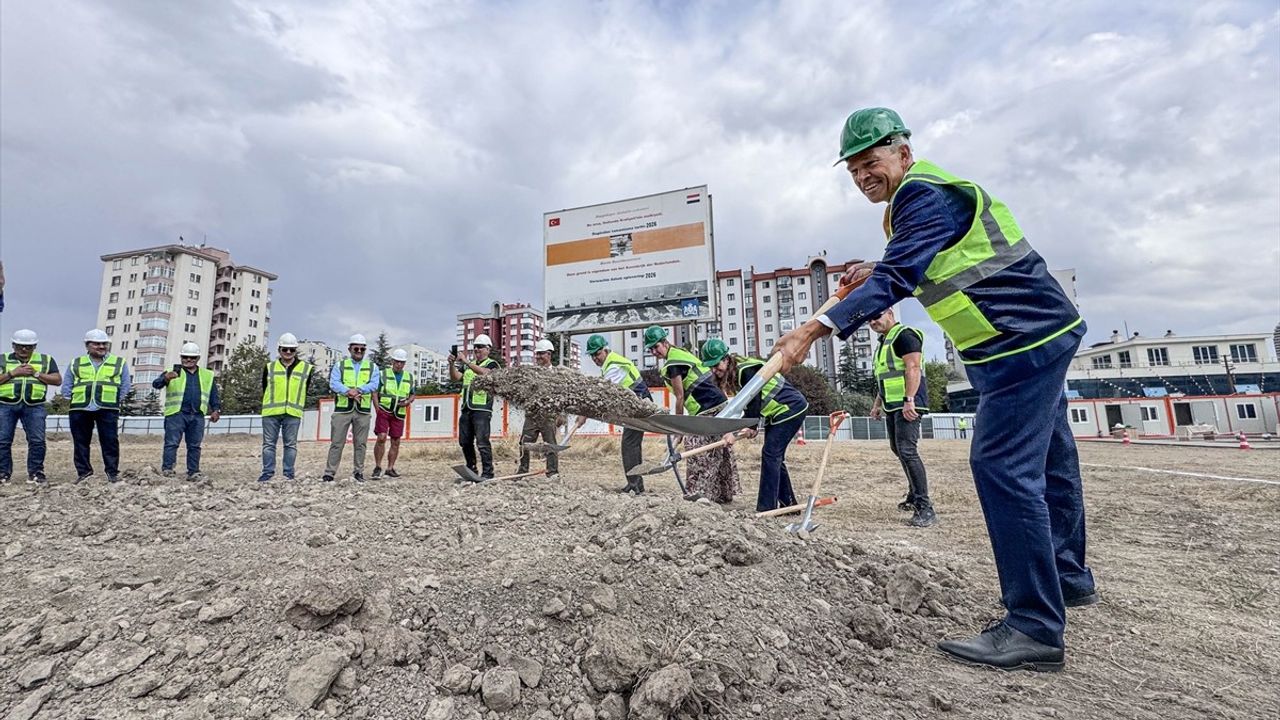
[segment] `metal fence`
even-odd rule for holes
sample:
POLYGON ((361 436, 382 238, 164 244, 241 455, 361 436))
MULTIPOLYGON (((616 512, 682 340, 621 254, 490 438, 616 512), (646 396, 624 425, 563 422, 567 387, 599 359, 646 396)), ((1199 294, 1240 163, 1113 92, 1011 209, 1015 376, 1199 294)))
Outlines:
MULTIPOLYGON (((972 434, 973 416, 958 414, 929 414, 922 418, 921 427, 922 437, 928 439, 962 439, 972 434), (958 422, 963 417, 968 423, 967 432, 959 429, 958 422)), ((868 417, 851 417, 844 421, 836 436, 836 440, 886 440, 887 434, 884 419, 874 420, 868 417)), ((218 423, 206 423, 206 435, 222 435, 239 434, 261 435, 261 415, 222 415, 218 423)), ((121 416, 119 422, 119 433, 133 435, 164 435, 164 418, 160 416, 121 416)), ((807 416, 802 430, 805 440, 823 440, 829 432, 829 418, 825 416, 807 416)), ((68 416, 50 415, 47 420, 46 431, 51 433, 70 432, 68 416)), ((315 410, 309 410, 303 426, 312 427, 316 423, 315 410)))
MULTIPOLYGON (((261 435, 261 415, 222 415, 217 423, 206 422, 206 435, 252 434, 261 435)), ((164 435, 164 416, 120 416, 118 429, 121 434, 138 435, 164 435)), ((69 416, 61 415, 51 415, 47 417, 46 432, 52 433, 63 432, 70 433, 69 416)))
MULTIPOLYGON (((966 439, 971 436, 973 425, 973 416, 966 414, 925 414, 921 420, 921 438, 932 439, 966 439), (962 418, 967 422, 967 429, 961 430, 958 423, 962 418)), ((869 417, 850 417, 843 422, 836 435, 836 440, 886 440, 888 436, 884 418, 876 420, 869 417)), ((807 416, 802 430, 805 440, 821 440, 826 438, 829 432, 830 424, 828 416, 807 416)))

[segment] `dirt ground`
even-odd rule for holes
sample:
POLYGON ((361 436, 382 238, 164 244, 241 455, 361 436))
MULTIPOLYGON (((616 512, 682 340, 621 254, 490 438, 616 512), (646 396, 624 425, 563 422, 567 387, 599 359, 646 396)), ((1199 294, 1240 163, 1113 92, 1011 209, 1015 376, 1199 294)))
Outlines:
MULTIPOLYGON (((669 475, 648 480, 650 495, 637 500, 611 492, 623 483, 615 440, 581 439, 561 460, 562 478, 458 487, 448 466, 459 461, 455 445, 407 444, 397 481, 318 483, 327 445, 302 444, 299 482, 257 486, 258 448, 254 438, 218 436, 205 445, 206 486, 158 477, 159 440, 129 437, 124 444, 123 484, 72 486, 69 440, 50 441, 47 490, 15 483, 0 488, 0 675, 0 712, 11 718, 266 717, 623 719, 631 718, 1280 718, 1280 485, 1158 474, 1132 466, 1280 481, 1280 452, 1081 445, 1089 525, 1089 559, 1105 601, 1069 612, 1067 670, 1058 674, 1000 673, 952 663, 933 650, 934 641, 975 631, 999 613, 997 580, 961 441, 922 442, 940 526, 915 530, 894 507, 906 489, 901 470, 883 442, 837 443, 823 490, 841 501, 818 511, 822 526, 806 541, 783 534, 784 521, 752 519, 759 441, 738 448, 745 497, 724 508, 680 501, 669 475)), ((815 474, 823 445, 813 441, 788 453, 799 496, 815 474)), ((498 442, 499 474, 515 470, 515 441, 498 442)), ((649 439, 644 458, 656 462, 666 448, 649 439)), ((18 439, 15 466, 26 456, 18 439)))

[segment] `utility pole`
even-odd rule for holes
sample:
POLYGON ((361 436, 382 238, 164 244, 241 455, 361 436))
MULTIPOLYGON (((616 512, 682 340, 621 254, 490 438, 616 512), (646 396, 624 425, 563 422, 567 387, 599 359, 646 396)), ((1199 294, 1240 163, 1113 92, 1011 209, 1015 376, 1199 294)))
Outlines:
POLYGON ((1235 394, 1236 392, 1233 372, 1234 370, 1234 366, 1230 364, 1229 356, 1225 354, 1222 357, 1223 364, 1227 379, 1228 389, 1227 394, 1235 394))

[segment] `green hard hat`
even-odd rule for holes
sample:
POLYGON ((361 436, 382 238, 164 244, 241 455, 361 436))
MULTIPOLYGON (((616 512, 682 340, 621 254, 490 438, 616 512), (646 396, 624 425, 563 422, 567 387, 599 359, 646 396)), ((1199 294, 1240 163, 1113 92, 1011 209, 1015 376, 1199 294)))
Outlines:
POLYGON ((717 364, 728 355, 729 351, 724 341, 718 338, 711 338, 704 342, 701 348, 701 359, 706 365, 711 366, 717 364))
POLYGON ((589 355, 593 355, 608 346, 607 340, 601 334, 595 334, 590 336, 586 345, 586 351, 589 355))
POLYGON ((847 119, 841 132, 840 145, 840 154, 835 164, 839 164, 854 155, 894 135, 910 137, 911 133, 905 126, 900 116, 894 110, 881 107, 874 107, 855 111, 847 119))
POLYGON ((644 343, 646 349, 651 349, 661 341, 665 340, 668 336, 668 331, 657 325, 654 325, 647 328, 644 333, 644 343))

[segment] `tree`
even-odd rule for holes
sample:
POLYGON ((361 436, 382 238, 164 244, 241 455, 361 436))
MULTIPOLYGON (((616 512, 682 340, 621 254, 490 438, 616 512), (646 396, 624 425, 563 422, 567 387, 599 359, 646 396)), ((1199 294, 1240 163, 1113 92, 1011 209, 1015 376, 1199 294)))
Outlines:
POLYGON ((229 415, 244 414, 255 414, 261 411, 262 389, 262 372, 269 359, 267 351, 262 347, 243 340, 232 352, 226 367, 219 377, 222 412, 229 415))
POLYGON ((809 402, 809 415, 827 415, 840 408, 840 402, 824 375, 816 369, 805 365, 797 365, 785 374, 786 379, 800 391, 809 402))
POLYGON ((433 380, 428 380, 414 389, 414 396, 439 395, 447 394, 445 389, 440 384, 433 380))
POLYGON ((148 388, 144 393, 141 401, 138 414, 146 416, 157 416, 162 415, 163 411, 160 400, 160 393, 153 388, 148 388))
POLYGON ((926 378, 929 407, 932 412, 946 412, 948 408, 947 391, 946 387, 949 379, 949 375, 952 370, 948 363, 938 360, 929 360, 924 363, 924 371, 926 378))
POLYGON ((552 365, 557 366, 561 364, 561 346, 562 340, 566 353, 572 353, 572 334, 561 332, 553 332, 545 334, 544 338, 553 344, 552 356, 552 365))
POLYGON ((119 405, 119 411, 121 416, 135 416, 141 414, 141 401, 138 396, 136 386, 132 386, 129 390, 120 400, 119 405))
POLYGON ((839 394, 841 408, 847 412, 852 416, 859 417, 864 417, 869 416, 872 407, 874 403, 875 396, 862 393, 848 392, 839 394))
POLYGON ((874 374, 871 370, 858 367, 853 348, 848 342, 842 344, 837 371, 837 378, 840 390, 846 393, 853 393, 874 396, 877 390, 874 374))
POLYGON ((306 401, 303 408, 310 409, 314 409, 318 407, 320 398, 331 394, 332 392, 329 382, 330 372, 331 368, 315 368, 310 378, 306 394, 306 401))
POLYGON ((391 348, 385 330, 379 333, 371 359, 375 367, 382 369, 390 366, 390 356, 391 348))

